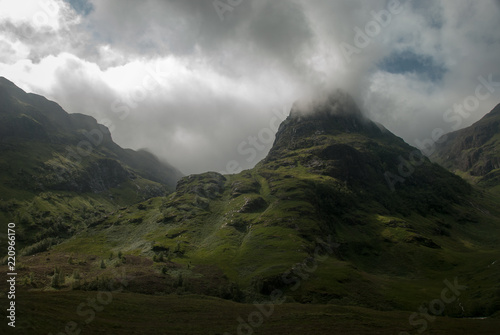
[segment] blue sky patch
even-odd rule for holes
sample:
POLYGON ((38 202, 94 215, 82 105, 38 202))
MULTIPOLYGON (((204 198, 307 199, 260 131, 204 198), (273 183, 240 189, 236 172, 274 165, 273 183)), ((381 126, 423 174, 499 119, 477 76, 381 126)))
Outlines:
POLYGON ((85 16, 89 14, 94 8, 92 4, 87 0, 63 0, 68 3, 69 3, 78 14, 85 16))
POLYGON ((443 76, 447 72, 446 68, 441 65, 437 64, 431 56, 416 54, 410 51, 406 51, 402 52, 396 52, 387 57, 379 63, 379 68, 384 71, 396 74, 415 73, 423 79, 434 81, 434 82, 442 80, 443 76))

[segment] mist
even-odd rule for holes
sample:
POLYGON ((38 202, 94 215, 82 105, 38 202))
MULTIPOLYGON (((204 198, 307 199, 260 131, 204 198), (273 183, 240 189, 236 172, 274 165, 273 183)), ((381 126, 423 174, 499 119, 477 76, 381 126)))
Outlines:
POLYGON ((435 1, 359 0, 355 1, 301 0, 182 1, 82 0, 29 1, 0 1, 0 73, 27 91, 38 93, 58 102, 67 112, 91 115, 110 128, 113 138, 120 146, 135 149, 145 148, 187 174, 214 171, 232 173, 254 166, 269 150, 279 123, 285 119, 295 101, 315 101, 339 89, 349 93, 365 115, 414 145, 432 136, 433 129, 439 128, 446 132, 473 124, 500 102, 500 36, 497 28, 500 21, 499 1, 435 1), (474 97, 479 85, 482 98, 471 106, 469 97, 474 97), (462 115, 460 124, 446 121, 454 115, 462 115), (461 114, 456 105, 466 105, 468 114, 461 114))

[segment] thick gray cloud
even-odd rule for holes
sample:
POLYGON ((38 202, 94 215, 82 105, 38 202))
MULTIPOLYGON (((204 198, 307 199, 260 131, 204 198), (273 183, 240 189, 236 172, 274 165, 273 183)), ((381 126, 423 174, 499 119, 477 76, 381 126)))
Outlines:
MULTIPOLYGON (((478 78, 498 74, 500 39, 497 28, 500 17, 500 2, 466 0, 448 1, 358 0, 352 1, 310 0, 219 0, 149 0, 140 2, 131 0, 81 0, 75 12, 67 2, 60 0, 49 1, 57 10, 46 10, 35 0, 21 9, 0 16, 0 72, 26 89, 45 95, 59 102, 67 111, 90 114, 110 126, 114 138, 121 146, 148 149, 187 173, 202 172, 207 170, 226 171, 251 167, 264 157, 272 142, 272 133, 295 100, 309 100, 338 88, 349 91, 368 115, 413 145, 431 136, 433 129, 452 130, 458 123, 444 121, 447 110, 470 100, 480 82, 478 78), (51 19, 42 25, 33 18, 41 13, 51 19), (27 27, 33 27, 31 36, 26 36, 27 27)), ((500 101, 500 87, 496 87, 462 118, 460 126, 468 125, 481 117, 500 101)), ((0 7, 10 2, 11 8, 15 1, 3 0, 0 7)))

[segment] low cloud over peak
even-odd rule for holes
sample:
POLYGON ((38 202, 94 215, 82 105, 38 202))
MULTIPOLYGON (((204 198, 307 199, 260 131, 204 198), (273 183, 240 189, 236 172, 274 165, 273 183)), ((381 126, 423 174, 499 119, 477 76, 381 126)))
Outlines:
POLYGON ((482 117, 500 101, 499 72, 500 37, 497 32, 500 10, 499 1, 440 1, 366 0, 344 1, 316 0, 189 1, 73 0, 24 1, 0 0, 0 73, 26 90, 45 95, 61 104, 67 111, 89 114, 110 127, 114 139, 122 146, 148 149, 188 174, 210 170, 225 171, 228 167, 249 168, 262 159, 273 143, 266 136, 288 113, 294 101, 312 100, 323 92, 332 92, 339 88, 350 93, 366 114, 412 144, 428 137, 434 128, 453 130, 443 117, 454 104, 470 103, 466 97, 474 95, 480 79, 491 77, 493 91, 479 91, 485 97, 462 120, 461 126, 467 126, 482 117))

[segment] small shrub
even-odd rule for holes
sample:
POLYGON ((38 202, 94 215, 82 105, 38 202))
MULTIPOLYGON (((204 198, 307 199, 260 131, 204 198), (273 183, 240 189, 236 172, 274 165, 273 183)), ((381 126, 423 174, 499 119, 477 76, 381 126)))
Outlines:
POLYGON ((54 269, 54 273, 51 280, 51 287, 56 288, 60 288, 65 282, 65 276, 62 270, 58 267, 57 267, 54 269))
POLYGON ((28 256, 42 252, 46 251, 53 245, 59 244, 59 240, 56 238, 50 237, 42 240, 23 249, 20 253, 23 256, 28 256))

